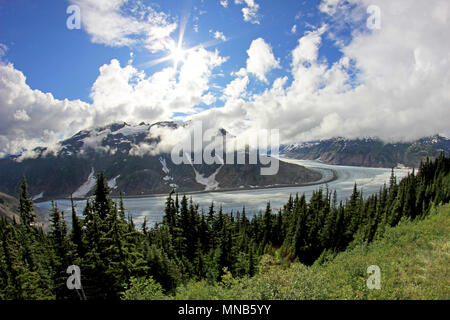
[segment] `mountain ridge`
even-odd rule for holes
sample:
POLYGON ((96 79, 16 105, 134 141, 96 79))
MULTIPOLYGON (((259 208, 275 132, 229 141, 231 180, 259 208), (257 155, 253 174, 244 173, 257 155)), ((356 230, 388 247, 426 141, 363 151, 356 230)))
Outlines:
MULTIPOLYGON (((178 128, 187 127, 191 124, 171 121, 164 121, 151 124, 143 122, 137 125, 131 125, 124 122, 79 131, 71 137, 60 142, 55 150, 44 148, 33 149, 34 157, 24 157, 24 155, 16 155, 0 160, 0 191, 12 194, 16 193, 21 176, 26 175, 30 190, 34 201, 71 196, 82 198, 92 195, 96 175, 104 171, 113 196, 121 192, 126 196, 134 196, 158 194, 166 194, 175 189, 180 192, 212 191, 222 189, 266 187, 276 185, 301 185, 322 179, 320 173, 300 166, 280 161, 278 174, 265 177, 259 173, 264 166, 260 161, 255 164, 213 165, 184 163, 176 165, 172 162, 167 140, 175 139, 171 136, 178 128)), ((216 136, 222 136, 228 134, 225 129, 217 129, 216 136)))
POLYGON ((388 168, 400 166, 413 167, 417 168, 422 160, 426 159, 426 157, 435 158, 442 152, 446 155, 450 155, 450 139, 439 135, 435 135, 430 137, 425 137, 412 142, 408 142, 386 143, 376 138, 346 139, 341 137, 287 145, 283 145, 280 152, 283 156, 306 160, 318 160, 329 164, 340 165, 375 167, 383 167, 388 168))

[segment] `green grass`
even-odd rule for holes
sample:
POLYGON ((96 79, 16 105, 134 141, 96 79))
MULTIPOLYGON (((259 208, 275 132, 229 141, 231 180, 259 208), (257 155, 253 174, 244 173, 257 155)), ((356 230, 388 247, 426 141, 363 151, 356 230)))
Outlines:
POLYGON ((158 294, 143 294, 137 293, 127 298, 138 299, 240 299, 286 299, 290 300, 303 299, 450 299, 450 203, 433 210, 425 220, 403 221, 397 227, 388 229, 383 237, 368 245, 361 245, 338 254, 334 258, 322 259, 323 262, 307 267, 299 263, 293 263, 286 267, 279 255, 266 255, 262 258, 258 274, 252 278, 234 279, 228 272, 219 284, 209 285, 205 281, 193 282, 178 288, 175 296, 162 296, 158 294), (366 283, 368 276, 366 269, 371 265, 378 265, 381 270, 381 290, 368 290, 366 283))
POLYGON ((350 251, 341 253, 333 260, 321 266, 317 265, 311 267, 320 279, 325 278, 325 291, 321 292, 326 299, 450 299, 450 206, 448 204, 434 211, 424 221, 404 222, 394 228, 389 229, 381 240, 378 240, 367 246, 359 246, 350 251), (368 276, 365 271, 369 265, 378 265, 381 270, 381 290, 369 290, 366 285, 366 280, 368 276))

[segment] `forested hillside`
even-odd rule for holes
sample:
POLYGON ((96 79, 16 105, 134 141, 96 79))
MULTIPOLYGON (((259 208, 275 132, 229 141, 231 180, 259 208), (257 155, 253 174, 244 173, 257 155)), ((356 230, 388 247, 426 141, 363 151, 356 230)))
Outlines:
MULTIPOLYGON (((363 257, 364 245, 379 239, 392 243, 392 228, 404 220, 421 220, 428 216, 435 206, 450 202, 450 159, 442 155, 437 160, 421 163, 418 173, 414 172, 400 182, 392 175, 388 186, 383 187, 378 193, 365 198, 355 185, 352 196, 344 202, 337 202, 336 192, 319 188, 307 202, 304 195, 287 196, 287 202, 281 210, 274 212, 268 203, 265 211, 251 219, 247 218, 244 207, 241 212, 226 213, 212 204, 208 212, 202 212, 192 200, 172 193, 167 199, 163 222, 150 228, 145 224, 137 231, 132 219, 127 216, 122 201, 115 203, 108 197, 109 189, 103 174, 98 176, 93 199, 87 201, 82 218, 77 217, 72 209, 72 229, 68 231, 62 214, 55 203, 51 211, 51 231, 47 234, 34 224, 32 204, 23 181, 19 202, 20 224, 14 225, 2 219, 0 230, 0 299, 77 299, 84 296, 88 299, 153 298, 175 297, 183 299, 199 297, 184 289, 186 286, 213 287, 220 283, 232 286, 239 285, 239 278, 255 283, 266 277, 276 276, 267 259, 277 259, 282 266, 307 270, 303 275, 316 271, 316 266, 331 260, 339 264, 340 254, 333 260, 336 253, 348 249, 344 254, 363 257), (80 266, 83 290, 76 292, 66 289, 67 267, 73 264, 80 266)), ((351 279, 341 285, 343 296, 360 296, 351 279)), ((267 296, 255 296, 252 298, 316 298, 313 294, 296 295, 294 291, 291 295, 267 296)), ((290 276, 279 272, 280 286, 290 276)), ((312 287, 315 291, 313 282, 304 282, 312 287)), ((213 294, 202 298, 215 298, 213 294)), ((419 241, 422 233, 418 230, 419 241)))
POLYGON ((450 299, 450 290, 449 286, 450 272, 448 267, 450 263, 450 204, 434 208, 426 218, 413 221, 402 221, 397 227, 388 227, 383 237, 370 244, 363 243, 327 259, 318 261, 313 266, 306 266, 298 262, 290 263, 281 255, 279 250, 272 251, 262 257, 258 274, 253 277, 235 278, 229 272, 222 277, 222 281, 211 285, 203 281, 191 282, 184 286, 179 287, 175 295, 164 295, 159 287, 152 282, 135 279, 132 286, 125 294, 126 299, 173 299, 254 300, 343 299, 347 300, 380 299, 399 299, 403 300, 414 299, 450 299), (368 278, 367 267, 374 264, 379 265, 381 272, 380 290, 371 290, 365 285, 368 278))

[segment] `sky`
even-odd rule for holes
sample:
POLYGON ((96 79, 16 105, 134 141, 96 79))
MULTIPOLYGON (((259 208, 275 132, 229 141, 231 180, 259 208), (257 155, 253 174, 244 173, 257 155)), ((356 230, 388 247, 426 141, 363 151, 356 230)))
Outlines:
POLYGON ((298 142, 335 137, 378 137, 386 141, 408 141, 438 133, 447 134, 450 130, 450 43, 448 39, 450 4, 447 0, 318 0, 314 1, 230 0, 165 0, 155 1, 133 0, 18 0, 12 1, 0 0, 0 157, 41 146, 50 146, 80 130, 116 122, 136 123, 169 120, 202 120, 206 127, 222 127, 235 134, 252 135, 260 129, 279 129, 282 143, 298 142))

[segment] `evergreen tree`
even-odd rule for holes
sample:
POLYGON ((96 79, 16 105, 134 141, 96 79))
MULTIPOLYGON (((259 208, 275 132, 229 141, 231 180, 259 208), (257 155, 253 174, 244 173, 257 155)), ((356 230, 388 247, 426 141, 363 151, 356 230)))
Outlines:
POLYGON ((83 242, 83 236, 82 223, 78 217, 76 213, 76 211, 74 203, 72 196, 71 195, 71 199, 72 217, 71 215, 72 223, 72 229, 71 231, 70 238, 75 247, 76 252, 79 257, 83 257, 85 252, 85 248, 83 242))
POLYGON ((67 238, 67 226, 62 212, 60 212, 56 204, 52 201, 52 207, 50 213, 51 231, 50 229, 49 236, 54 254, 53 266, 54 270, 54 290, 57 299, 65 299, 68 297, 72 296, 66 286, 67 275, 66 270, 68 266, 72 264, 71 261, 69 252, 70 248, 69 240, 67 238))
POLYGON ((21 221, 22 224, 27 227, 33 224, 35 221, 36 216, 33 209, 33 204, 32 200, 31 200, 28 192, 28 188, 25 176, 23 176, 22 181, 22 183, 20 187, 19 200, 19 214, 21 221))

